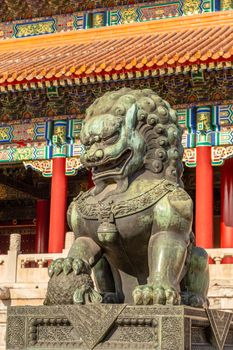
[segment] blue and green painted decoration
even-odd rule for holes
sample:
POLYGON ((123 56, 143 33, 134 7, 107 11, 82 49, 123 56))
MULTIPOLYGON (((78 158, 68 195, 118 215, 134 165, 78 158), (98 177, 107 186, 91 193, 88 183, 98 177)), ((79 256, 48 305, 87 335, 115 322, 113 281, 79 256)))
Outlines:
POLYGON ((152 4, 148 4, 124 6, 109 9, 107 8, 94 10, 86 12, 81 12, 72 14, 60 15, 32 20, 20 20, 12 22, 6 22, 0 23, 0 39, 13 38, 20 38, 40 35, 51 34, 56 32, 104 27, 105 26, 117 25, 135 22, 142 22, 167 18, 172 18, 187 15, 212 12, 220 10, 226 10, 233 9, 233 0, 182 0, 170 1, 162 0, 152 4))
MULTIPOLYGON (((63 116, 61 120, 46 120, 43 122, 35 122, 27 123, 27 127, 19 122, 18 124, 8 124, 0 126, 0 162, 10 162, 26 160, 30 160, 51 159, 55 157, 78 157, 82 154, 84 150, 83 146, 80 142, 79 136, 83 119, 69 119, 71 116, 63 116)), ((186 149, 192 149, 206 145, 214 147, 221 146, 229 146, 233 145, 233 105, 221 105, 217 106, 203 106, 177 110, 179 124, 183 129, 182 145, 186 149)))

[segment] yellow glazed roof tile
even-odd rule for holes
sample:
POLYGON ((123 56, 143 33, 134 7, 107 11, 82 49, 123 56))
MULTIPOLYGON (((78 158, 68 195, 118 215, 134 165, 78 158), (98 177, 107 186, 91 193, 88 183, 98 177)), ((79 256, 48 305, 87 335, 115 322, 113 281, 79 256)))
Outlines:
POLYGON ((135 70, 141 70, 161 68, 175 68, 181 66, 227 60, 231 60, 233 55, 233 11, 225 11, 216 13, 141 23, 136 23, 113 27, 86 30, 74 32, 24 39, 7 40, 0 43, 0 84, 4 85, 45 80, 54 80, 67 77, 78 78, 93 75, 113 74, 135 70))

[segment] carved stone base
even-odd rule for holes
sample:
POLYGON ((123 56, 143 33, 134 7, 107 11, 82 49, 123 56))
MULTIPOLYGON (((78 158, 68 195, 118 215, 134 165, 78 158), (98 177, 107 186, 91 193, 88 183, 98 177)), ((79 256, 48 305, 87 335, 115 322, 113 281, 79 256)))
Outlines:
POLYGON ((110 349, 134 349, 183 350, 216 349, 233 350, 233 327, 232 314, 216 310, 196 309, 184 306, 131 306, 123 304, 95 304, 83 306, 74 305, 54 306, 43 306, 35 307, 29 306, 8 308, 7 332, 7 349, 72 349, 89 350, 94 349, 99 350, 110 349))

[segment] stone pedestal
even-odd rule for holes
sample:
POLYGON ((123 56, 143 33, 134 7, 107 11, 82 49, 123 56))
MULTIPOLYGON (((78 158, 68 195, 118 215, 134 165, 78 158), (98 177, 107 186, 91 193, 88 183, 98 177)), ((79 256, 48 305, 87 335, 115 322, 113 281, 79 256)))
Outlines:
POLYGON ((215 349, 233 350, 233 328, 232 313, 215 310, 196 309, 183 306, 131 306, 123 304, 101 304, 82 306, 74 305, 52 306, 41 306, 9 307, 7 325, 7 349, 72 349, 89 350, 94 349, 98 350, 107 349, 111 350, 130 349, 184 350, 215 349))

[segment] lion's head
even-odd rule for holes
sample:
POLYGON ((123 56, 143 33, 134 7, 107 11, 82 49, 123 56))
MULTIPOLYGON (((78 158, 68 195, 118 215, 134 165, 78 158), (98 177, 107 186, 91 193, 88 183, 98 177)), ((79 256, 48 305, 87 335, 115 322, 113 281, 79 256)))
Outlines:
POLYGON ((154 173, 157 178, 165 178, 178 183, 182 174, 182 157, 183 149, 181 143, 182 131, 178 124, 176 113, 166 101, 162 100, 156 93, 149 89, 139 90, 133 90, 129 88, 123 88, 117 91, 108 92, 98 99, 87 109, 85 121, 82 128, 81 135, 81 141, 85 147, 85 153, 82 159, 83 164, 88 168, 92 168, 93 178, 95 182, 99 180, 106 181, 112 179, 116 181, 128 178, 140 169, 144 168, 154 173))

